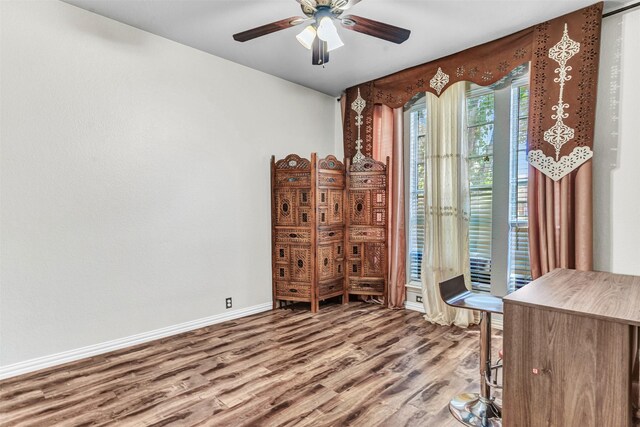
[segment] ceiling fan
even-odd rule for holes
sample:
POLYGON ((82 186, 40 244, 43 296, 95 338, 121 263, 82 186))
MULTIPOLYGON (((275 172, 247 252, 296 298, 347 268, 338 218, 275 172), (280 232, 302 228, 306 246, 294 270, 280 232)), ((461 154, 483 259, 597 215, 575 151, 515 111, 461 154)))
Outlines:
POLYGON ((306 48, 312 50, 312 65, 323 65, 329 61, 329 52, 344 45, 338 34, 334 21, 338 21, 343 28, 358 32, 399 44, 407 40, 410 35, 410 30, 354 15, 342 16, 343 12, 349 9, 362 0, 296 0, 301 6, 302 11, 307 17, 291 17, 232 35, 236 41, 243 42, 281 30, 303 24, 309 24, 295 37, 306 48))

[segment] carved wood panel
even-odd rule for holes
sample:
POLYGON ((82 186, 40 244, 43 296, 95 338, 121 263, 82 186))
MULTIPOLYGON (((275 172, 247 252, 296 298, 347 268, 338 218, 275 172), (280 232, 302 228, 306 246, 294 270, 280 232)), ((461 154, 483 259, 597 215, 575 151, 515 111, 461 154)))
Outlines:
POLYGON ((308 284, 303 284, 282 282, 276 282, 276 296, 289 299, 295 301, 304 301, 310 299, 311 295, 311 286, 308 284))
POLYGON ((381 227, 367 227, 355 226, 350 228, 348 238, 350 242, 368 242, 377 241, 384 242, 386 237, 386 232, 385 228, 381 227))
POLYGON ((333 244, 334 248, 334 252, 333 253, 335 258, 334 277, 339 278, 344 278, 344 242, 337 242, 333 244))
POLYGON ((318 209, 318 224, 322 226, 325 226, 329 224, 329 215, 328 208, 326 207, 321 207, 319 208, 318 209))
POLYGON ((336 295, 340 295, 344 290, 344 284, 342 280, 332 281, 334 282, 320 283, 319 286, 319 294, 321 298, 336 295))
POLYGON ((348 258, 356 259, 360 259, 362 255, 362 251, 363 245, 361 244, 353 244, 353 242, 349 245, 350 251, 350 257, 348 258))
POLYGON ((282 281, 288 281, 290 280, 289 269, 289 265, 283 264, 278 264, 276 267, 276 272, 277 280, 282 281))
POLYGON ((344 224, 343 201, 343 194, 342 190, 329 190, 330 210, 329 223, 332 225, 337 225, 344 224))
POLYGON ((353 294, 360 295, 383 295, 385 292, 385 279, 359 278, 350 278, 348 285, 348 291, 353 294))
POLYGON ((357 259, 352 259, 349 264, 350 264, 349 276, 352 276, 357 277, 362 275, 362 264, 361 260, 357 259))
POLYGON ((372 209, 372 215, 371 224, 375 226, 380 226, 384 227, 386 224, 386 208, 382 207, 380 208, 376 208, 372 209))
POLYGON ((344 171, 338 174, 334 173, 325 173, 319 172, 318 180, 318 184, 320 187, 335 188, 344 188, 344 171))
POLYGON ((328 199, 329 201, 328 193, 328 189, 324 189, 320 188, 318 191, 318 205, 323 207, 328 205, 328 199))
POLYGON ((298 218, 297 225, 302 226, 307 226, 309 225, 311 221, 312 209, 311 207, 303 207, 301 206, 296 209, 298 214, 298 218))
POLYGON ((370 225, 371 210, 370 197, 370 192, 366 190, 362 191, 349 191, 350 213, 350 222, 354 225, 370 225))
POLYGON ((275 244, 275 263, 278 264, 288 264, 289 262, 289 245, 285 244, 275 244))
POLYGON ((276 225, 283 226, 294 226, 297 224, 296 217, 296 199, 297 193, 295 189, 290 189, 284 188, 278 190, 275 197, 276 203, 276 225))
POLYGON ((385 243, 365 243, 364 246, 364 255, 363 253, 364 265, 363 276, 368 277, 380 277, 384 275, 384 265, 386 261, 385 250, 385 243))
POLYGON ((311 251, 309 246, 291 246, 291 280, 298 282, 311 282, 311 251))
POLYGON ((305 229, 293 228, 279 228, 275 230, 275 241, 281 243, 311 243, 311 234, 310 230, 305 229))
POLYGON ((348 176, 347 180, 348 184, 347 192, 348 196, 347 235, 346 271, 347 293, 366 295, 382 296, 386 298, 387 264, 387 232, 388 210, 387 165, 369 158, 365 158, 352 165, 347 164, 348 176))
POLYGON ((278 188, 293 187, 307 187, 307 188, 311 186, 311 180, 310 171, 303 172, 297 171, 299 172, 286 171, 288 172, 278 171, 276 174, 275 179, 278 188))
POLYGON ((381 174, 375 175, 369 174, 361 175, 355 174, 350 177, 351 184, 351 188, 365 189, 369 188, 376 189, 381 189, 386 187, 386 176, 381 174))
POLYGON ((297 191, 299 196, 298 202, 299 206, 312 207, 310 195, 310 190, 308 189, 302 189, 297 191))
POLYGON ((331 227, 333 228, 318 230, 318 242, 322 244, 323 243, 334 241, 338 241, 343 242, 344 240, 344 232, 342 228, 331 227))
POLYGON ((334 267, 335 257, 333 252, 334 250, 333 245, 329 244, 327 245, 323 245, 318 247, 318 260, 319 280, 323 281, 334 278, 334 267))

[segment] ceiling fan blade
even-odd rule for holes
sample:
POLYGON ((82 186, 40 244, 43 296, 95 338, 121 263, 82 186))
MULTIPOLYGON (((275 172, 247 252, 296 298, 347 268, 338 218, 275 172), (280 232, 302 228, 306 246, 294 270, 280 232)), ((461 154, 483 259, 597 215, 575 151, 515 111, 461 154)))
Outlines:
POLYGON ((307 17, 291 17, 245 31, 233 35, 234 40, 241 42, 243 42, 262 36, 278 31, 298 25, 309 20, 307 17))
POLYGON ((392 42, 394 43, 401 44, 409 38, 411 31, 409 30, 384 23, 354 15, 348 15, 340 18, 341 23, 344 28, 355 31, 392 42))

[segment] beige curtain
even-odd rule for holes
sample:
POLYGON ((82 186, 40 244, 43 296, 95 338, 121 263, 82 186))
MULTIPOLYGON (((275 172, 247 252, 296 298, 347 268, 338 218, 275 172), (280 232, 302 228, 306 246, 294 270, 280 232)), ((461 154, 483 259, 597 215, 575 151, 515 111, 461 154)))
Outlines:
POLYGON ((373 133, 373 159, 380 161, 386 161, 386 156, 390 157, 389 174, 389 199, 390 203, 389 210, 388 233, 389 238, 388 249, 388 300, 387 305, 392 308, 404 308, 406 276, 406 253, 404 195, 403 112, 402 108, 393 109, 384 105, 375 105, 374 110, 373 133))
POLYGON ((469 310, 455 309, 446 305, 441 299, 439 291, 439 282, 463 273, 468 287, 470 282, 468 222, 469 218, 469 185, 467 173, 466 145, 463 132, 464 124, 463 104, 465 93, 465 82, 458 82, 446 90, 439 98, 427 91, 426 95, 427 117, 427 129, 425 179, 425 245, 422 266, 422 291, 427 320, 433 323, 444 325, 454 324, 463 328, 476 322, 476 314, 469 310))

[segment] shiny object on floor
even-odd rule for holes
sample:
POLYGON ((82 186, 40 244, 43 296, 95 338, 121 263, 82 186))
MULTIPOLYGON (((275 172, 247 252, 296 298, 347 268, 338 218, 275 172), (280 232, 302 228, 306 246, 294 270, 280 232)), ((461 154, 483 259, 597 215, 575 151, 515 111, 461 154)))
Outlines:
POLYGON ((460 422, 467 426, 476 427, 501 427, 502 423, 500 417, 500 411, 493 401, 484 398, 475 393, 464 393, 456 396, 449 402, 449 408, 452 415, 460 422))

